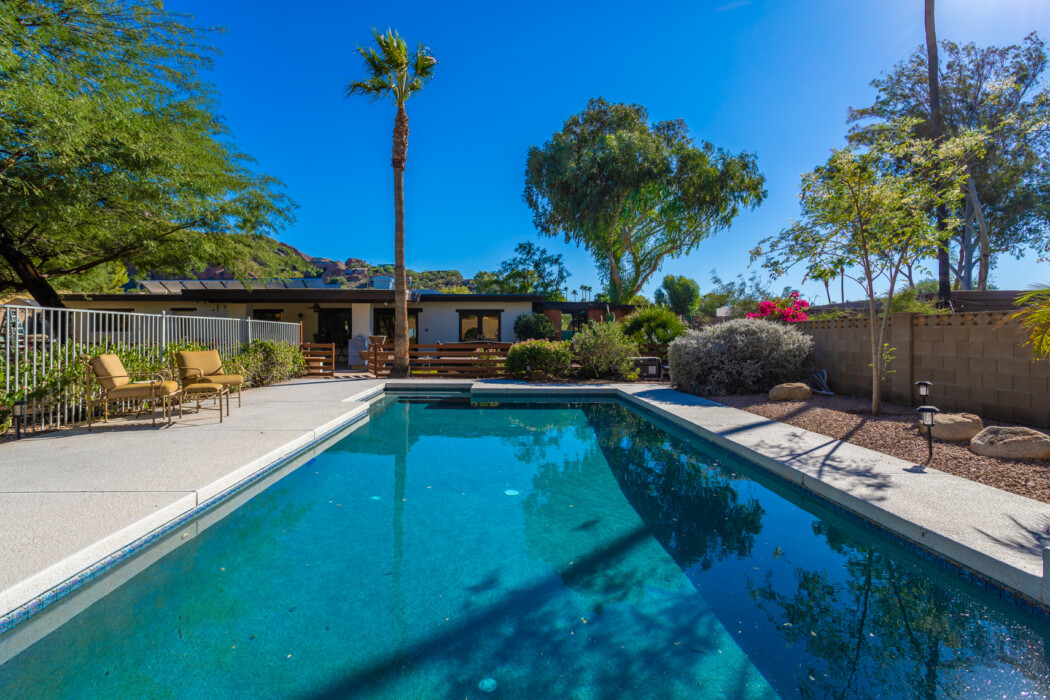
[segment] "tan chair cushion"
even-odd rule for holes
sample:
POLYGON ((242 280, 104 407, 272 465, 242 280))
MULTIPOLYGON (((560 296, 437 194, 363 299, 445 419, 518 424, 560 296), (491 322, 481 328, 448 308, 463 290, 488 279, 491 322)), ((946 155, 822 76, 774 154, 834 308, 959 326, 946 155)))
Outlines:
POLYGON ((217 375, 211 375, 204 378, 205 382, 215 383, 230 386, 236 386, 244 383, 243 377, 241 375, 225 374, 219 374, 217 375))
POLYGON ((177 383, 173 381, 156 381, 152 382, 134 382, 106 391, 107 400, 135 399, 169 396, 177 392, 179 388, 177 383))
POLYGON ((181 351, 176 353, 176 361, 181 379, 192 381, 199 380, 201 376, 218 375, 223 375, 221 359, 217 350, 208 350, 206 351, 181 351))
POLYGON ((97 379, 102 387, 108 391, 126 385, 130 382, 127 372, 118 356, 114 354, 102 354, 92 358, 89 363, 97 379))
POLYGON ((222 392, 225 387, 221 384, 206 382, 200 382, 187 385, 183 388, 186 393, 193 393, 210 394, 222 392))

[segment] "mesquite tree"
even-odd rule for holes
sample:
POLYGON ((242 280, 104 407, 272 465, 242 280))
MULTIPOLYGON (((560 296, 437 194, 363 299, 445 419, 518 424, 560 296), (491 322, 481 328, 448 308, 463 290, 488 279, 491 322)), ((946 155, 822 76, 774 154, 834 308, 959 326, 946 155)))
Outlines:
POLYGON ((208 265, 224 265, 243 277, 255 273, 270 275, 301 265, 297 258, 280 254, 278 244, 266 236, 290 221, 293 205, 281 192, 278 180, 252 172, 252 160, 235 148, 219 114, 215 87, 199 77, 212 63, 206 32, 149 0, 22 0, 0 3, 0 290, 27 291, 43 306, 64 306, 51 281, 116 264, 183 275, 208 265))

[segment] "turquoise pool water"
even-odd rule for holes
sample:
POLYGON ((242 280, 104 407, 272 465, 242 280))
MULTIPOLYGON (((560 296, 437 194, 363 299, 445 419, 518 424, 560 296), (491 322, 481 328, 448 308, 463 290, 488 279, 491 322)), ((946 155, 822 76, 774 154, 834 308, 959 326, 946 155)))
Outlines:
POLYGON ((829 511, 743 462, 714 454, 701 444, 617 403, 473 405, 458 399, 428 401, 387 397, 373 405, 368 421, 324 453, 295 470, 0 667, 1 698, 605 698, 938 697, 1044 697, 1050 692, 1046 626, 829 511))

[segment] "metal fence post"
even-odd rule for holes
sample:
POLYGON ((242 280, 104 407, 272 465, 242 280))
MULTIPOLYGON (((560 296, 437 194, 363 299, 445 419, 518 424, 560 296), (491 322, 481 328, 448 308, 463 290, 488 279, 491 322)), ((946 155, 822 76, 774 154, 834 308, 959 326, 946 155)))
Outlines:
POLYGON ((247 342, 249 345, 252 341, 252 318, 250 317, 246 317, 247 338, 247 342))

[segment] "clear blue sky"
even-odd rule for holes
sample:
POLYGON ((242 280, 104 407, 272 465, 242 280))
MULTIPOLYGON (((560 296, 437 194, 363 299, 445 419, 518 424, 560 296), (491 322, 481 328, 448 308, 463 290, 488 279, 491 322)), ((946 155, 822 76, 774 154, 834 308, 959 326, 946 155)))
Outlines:
MULTIPOLYGON (((296 222, 280 238, 312 255, 343 259, 353 256, 379 263, 393 261, 393 215, 390 158, 393 106, 342 97, 346 81, 363 73, 353 48, 370 40, 369 27, 394 27, 413 44, 422 39, 440 61, 434 80, 408 104, 411 132, 406 179, 407 265, 415 269, 458 269, 466 276, 497 266, 521 240, 534 240, 564 255, 573 275, 568 284, 600 286, 588 254, 559 240, 538 238, 521 195, 527 147, 541 144, 592 97, 644 104, 653 119, 684 118, 695 137, 731 150, 756 152, 770 192, 765 203, 687 257, 666 263, 656 280, 668 273, 692 275, 706 292, 712 267, 725 278, 747 271, 749 250, 757 241, 784 228, 797 213, 798 176, 826 159, 828 150, 843 143, 847 108, 872 102, 871 80, 923 43, 923 0, 701 0, 658 3, 620 2, 439 3, 279 2, 272 0, 170 0, 167 8, 194 15, 198 23, 227 28, 215 41, 222 51, 212 77, 222 93, 222 109, 242 149, 259 159, 259 168, 282 179, 299 207, 296 222)), ((938 36, 983 45, 1015 44, 1033 30, 1050 39, 1050 3, 1046 0, 938 0, 938 36)), ((1050 267, 1029 256, 1024 262, 1003 259, 992 278, 1002 288, 1015 288, 1050 279, 1050 267)), ((823 296, 822 286, 809 284, 806 295, 823 296)), ((798 285, 799 276, 775 283, 798 285)))

